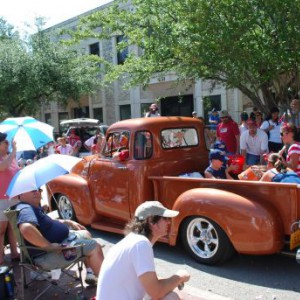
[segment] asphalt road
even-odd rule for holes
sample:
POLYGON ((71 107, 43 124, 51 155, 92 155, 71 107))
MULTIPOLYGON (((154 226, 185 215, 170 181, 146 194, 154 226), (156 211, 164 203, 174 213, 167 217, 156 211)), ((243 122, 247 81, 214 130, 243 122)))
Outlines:
MULTIPOLYGON (((188 287, 199 289, 205 292, 210 292, 214 294, 238 300, 276 300, 300 300, 300 267, 293 258, 280 255, 260 256, 235 255, 231 261, 219 266, 208 266, 202 265, 196 262, 186 254, 180 244, 174 247, 159 243, 154 246, 157 272, 160 276, 169 276, 178 269, 186 269, 191 275, 191 279, 188 283, 188 287)), ((104 253, 108 251, 110 247, 122 238, 122 236, 110 233, 92 230, 93 235, 101 239, 106 246, 104 248, 104 253)))

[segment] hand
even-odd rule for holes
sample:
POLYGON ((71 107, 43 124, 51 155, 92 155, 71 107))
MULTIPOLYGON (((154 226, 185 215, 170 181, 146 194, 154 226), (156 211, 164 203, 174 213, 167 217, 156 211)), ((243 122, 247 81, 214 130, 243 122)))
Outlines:
POLYGON ((228 172, 237 171, 239 167, 237 164, 231 164, 227 169, 228 172))
POLYGON ((74 230, 85 230, 86 228, 82 225, 74 221, 70 220, 69 220, 65 223, 72 228, 74 230))
POLYGON ((269 127, 269 131, 273 129, 274 129, 274 125, 270 125, 269 127))
POLYGON ((12 151, 15 152, 17 151, 17 145, 15 140, 12 140, 11 144, 12 148, 12 151))
POLYGON ((181 280, 180 284, 181 283, 183 283, 189 281, 190 277, 190 275, 187 271, 182 269, 183 270, 178 270, 176 273, 176 274, 181 280))

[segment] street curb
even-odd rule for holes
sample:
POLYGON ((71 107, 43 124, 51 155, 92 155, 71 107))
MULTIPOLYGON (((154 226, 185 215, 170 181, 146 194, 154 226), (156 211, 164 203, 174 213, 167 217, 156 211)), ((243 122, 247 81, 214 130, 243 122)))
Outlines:
POLYGON ((184 286, 183 292, 189 295, 203 299, 208 300, 235 300, 232 298, 225 297, 211 292, 203 290, 186 285, 184 286))

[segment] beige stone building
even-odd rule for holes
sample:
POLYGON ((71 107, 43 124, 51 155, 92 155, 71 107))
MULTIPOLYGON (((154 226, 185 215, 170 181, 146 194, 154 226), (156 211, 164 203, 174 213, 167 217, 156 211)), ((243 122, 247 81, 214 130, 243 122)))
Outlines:
MULTIPOLYGON (((55 131, 59 132, 59 124, 62 120, 82 117, 86 117, 99 119, 103 123, 109 125, 119 120, 144 116, 150 104, 159 99, 158 103, 161 115, 172 115, 191 116, 192 111, 196 111, 198 115, 207 119, 209 110, 212 108, 219 110, 227 109, 235 120, 239 122, 239 115, 241 111, 246 110, 251 111, 251 102, 244 97, 240 91, 236 89, 226 89, 223 85, 218 85, 213 88, 210 82, 202 80, 198 80, 194 82, 182 82, 178 84, 176 74, 170 74, 164 77, 158 76, 152 78, 149 85, 146 89, 138 86, 125 91, 122 87, 122 82, 117 81, 107 88, 99 90, 95 94, 84 97, 80 100, 80 104, 70 103, 65 107, 59 106, 55 103, 42 107, 41 112, 41 119, 55 127, 55 131)), ((77 50, 87 54, 91 53, 101 56, 115 64, 122 63, 122 59, 126 58, 126 53, 118 53, 116 49, 117 43, 121 41, 122 37, 115 36, 108 40, 104 40, 88 39, 81 42, 77 50)), ((65 28, 76 28, 80 18, 107 7, 107 4, 56 25, 46 30, 49 32, 65 28)), ((128 51, 134 51, 138 53, 138 49, 132 46, 128 51)))

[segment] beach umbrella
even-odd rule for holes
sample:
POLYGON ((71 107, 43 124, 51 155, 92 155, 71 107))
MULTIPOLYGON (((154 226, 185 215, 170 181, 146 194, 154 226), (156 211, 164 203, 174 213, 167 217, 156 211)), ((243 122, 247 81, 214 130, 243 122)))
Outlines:
POLYGON ((53 179, 61 175, 68 173, 82 158, 60 154, 54 154, 46 157, 42 158, 20 170, 15 174, 10 183, 6 192, 10 199, 17 195, 34 190, 36 190, 53 179))
POLYGON ((31 117, 19 117, 15 118, 8 118, 0 123, 0 132, 7 134, 7 139, 10 143, 14 139, 17 144, 17 151, 37 150, 39 148, 54 140, 53 135, 53 127, 45 123, 39 121, 31 117))

